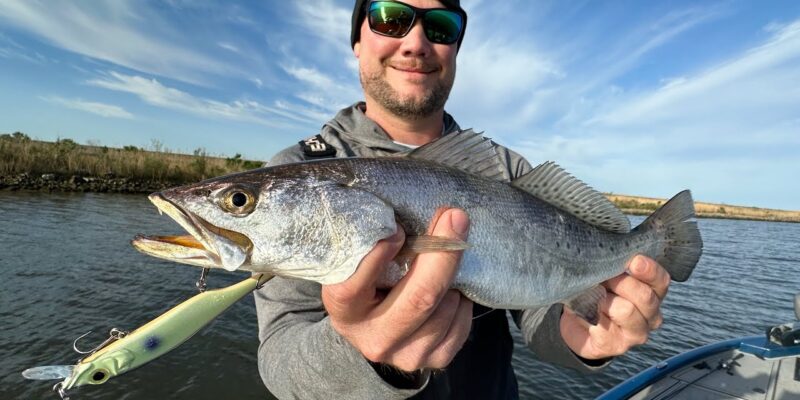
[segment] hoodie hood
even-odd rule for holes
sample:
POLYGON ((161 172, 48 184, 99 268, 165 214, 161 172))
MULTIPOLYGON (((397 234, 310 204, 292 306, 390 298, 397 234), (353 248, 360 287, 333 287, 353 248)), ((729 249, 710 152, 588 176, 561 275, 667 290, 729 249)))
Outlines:
MULTIPOLYGON (((323 138, 330 143, 337 144, 353 155, 362 156, 385 155, 409 150, 409 148, 394 142, 382 128, 364 114, 366 103, 358 102, 349 107, 340 110, 334 118, 325 124, 322 130, 323 138)), ((444 117, 444 130, 443 135, 459 131, 460 127, 446 111, 444 117)))

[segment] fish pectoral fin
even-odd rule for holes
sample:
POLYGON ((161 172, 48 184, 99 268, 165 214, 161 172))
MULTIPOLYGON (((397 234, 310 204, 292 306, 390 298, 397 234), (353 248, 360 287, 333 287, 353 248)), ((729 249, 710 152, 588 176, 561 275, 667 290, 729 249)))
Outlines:
POLYGON ((601 285, 597 285, 562 302, 567 307, 584 319, 594 325, 598 322, 598 304, 607 296, 607 290, 601 285))
POLYGON ((439 236, 425 235, 419 236, 407 236, 402 252, 405 252, 414 254, 443 251, 459 251, 468 249, 470 246, 468 243, 458 239, 453 239, 439 236))

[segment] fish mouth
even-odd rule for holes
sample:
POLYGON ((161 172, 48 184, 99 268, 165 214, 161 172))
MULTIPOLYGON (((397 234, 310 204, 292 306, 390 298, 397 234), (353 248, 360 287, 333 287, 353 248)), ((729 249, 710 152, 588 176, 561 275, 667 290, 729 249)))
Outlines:
POLYGON ((182 208, 168 199, 162 193, 153 193, 148 198, 156 206, 160 213, 168 215, 187 231, 188 235, 174 236, 154 236, 138 235, 130 242, 138 251, 162 259, 207 268, 223 268, 231 271, 237 269, 249 261, 253 246, 252 241, 246 236, 240 233, 216 226, 196 215, 182 208))

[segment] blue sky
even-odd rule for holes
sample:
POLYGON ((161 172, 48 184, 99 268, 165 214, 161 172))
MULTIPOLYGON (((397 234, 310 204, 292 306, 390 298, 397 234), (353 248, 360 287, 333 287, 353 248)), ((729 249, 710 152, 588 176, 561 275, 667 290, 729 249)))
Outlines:
MULTIPOLYGON (((470 22, 459 57, 456 83, 447 107, 463 127, 471 127, 520 152, 534 164, 552 159, 598 190, 666 198, 688 187, 699 201, 800 210, 800 40, 800 1, 516 1, 462 0, 470 22)), ((350 0, 280 1, 71 1, 3 0, 0 4, 0 132, 21 131, 43 140, 62 138, 111 146, 134 145, 151 148, 157 143, 172 151, 187 152, 202 147, 212 154, 266 160, 278 150, 312 134, 339 109, 362 98, 349 41, 350 0)))

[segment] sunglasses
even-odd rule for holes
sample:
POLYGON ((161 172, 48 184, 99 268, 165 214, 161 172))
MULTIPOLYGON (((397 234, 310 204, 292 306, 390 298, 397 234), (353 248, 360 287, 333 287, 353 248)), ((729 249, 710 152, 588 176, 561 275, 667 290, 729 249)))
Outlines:
POLYGON ((445 8, 421 9, 397 1, 375 1, 369 4, 368 15, 369 26, 372 31, 383 36, 398 38, 406 36, 413 26, 418 17, 422 20, 423 29, 428 40, 433 43, 440 44, 452 44, 457 42, 463 31, 465 17, 461 12, 445 8))

